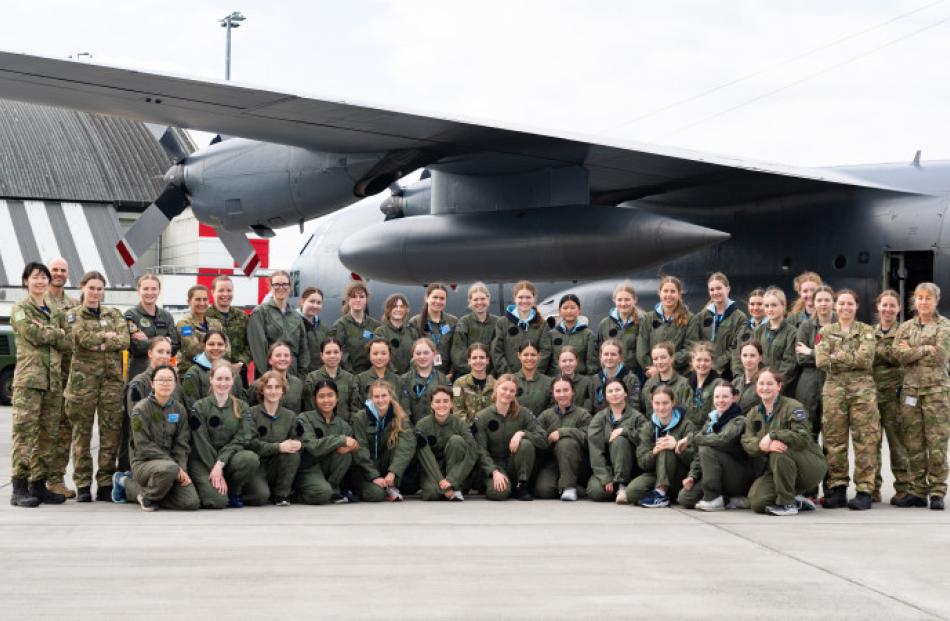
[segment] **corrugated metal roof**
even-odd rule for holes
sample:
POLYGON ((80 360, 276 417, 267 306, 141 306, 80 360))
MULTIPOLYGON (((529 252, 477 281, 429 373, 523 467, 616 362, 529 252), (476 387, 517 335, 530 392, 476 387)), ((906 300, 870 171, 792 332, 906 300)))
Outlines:
POLYGON ((17 199, 89 202, 123 202, 148 204, 159 194, 164 184, 161 178, 172 162, 144 125, 135 121, 0 99, 0 197, 17 199))

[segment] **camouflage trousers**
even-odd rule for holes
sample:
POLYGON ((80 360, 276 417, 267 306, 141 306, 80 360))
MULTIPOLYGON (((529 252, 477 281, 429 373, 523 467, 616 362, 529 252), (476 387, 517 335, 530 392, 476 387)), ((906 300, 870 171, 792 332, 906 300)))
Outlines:
POLYGON ((72 427, 72 439, 71 446, 74 469, 73 478, 76 487, 87 487, 91 485, 93 477, 93 466, 91 445, 94 421, 98 410, 99 443, 98 461, 98 470, 95 478, 99 486, 112 486, 112 476, 116 469, 116 463, 121 432, 122 419, 125 415, 122 401, 123 391, 123 384, 99 379, 74 389, 71 385, 65 401, 65 413, 72 427))
POLYGON ((49 391, 15 386, 12 397, 12 428, 11 477, 33 480, 47 479, 51 469, 62 408, 62 398, 60 394, 49 391))
MULTIPOLYGON (((889 451, 891 471, 895 479, 894 484, 895 492, 901 494, 909 492, 911 479, 909 461, 906 450, 900 438, 900 403, 894 390, 885 392, 878 391, 878 403, 883 431, 882 440, 878 444, 879 455, 882 447, 883 436, 886 435, 889 451)), ((875 492, 880 492, 883 482, 881 474, 881 463, 879 459, 875 480, 875 492)))
POLYGON ((857 381, 848 383, 840 383, 829 377, 822 388, 822 426, 823 446, 827 462, 827 488, 849 485, 849 464, 848 455, 849 431, 854 451, 854 483, 858 492, 872 493, 875 485, 875 477, 879 466, 881 434, 880 416, 878 411, 876 390, 872 382, 857 381))
MULTIPOLYGON (((72 426, 64 410, 59 419, 59 424, 52 445, 52 455, 48 470, 48 480, 52 483, 63 483, 66 470, 69 461, 72 436, 72 426)), ((63 379, 68 378, 70 370, 70 360, 69 356, 64 356, 62 369, 63 379)))
POLYGON ((908 394, 906 387, 902 397, 900 424, 900 439, 908 454, 911 481, 909 492, 919 497, 936 496, 945 496, 947 491, 948 464, 947 459, 948 431, 950 424, 950 392, 946 389, 930 394, 908 394), (916 400, 915 405, 908 404, 908 399, 916 400))

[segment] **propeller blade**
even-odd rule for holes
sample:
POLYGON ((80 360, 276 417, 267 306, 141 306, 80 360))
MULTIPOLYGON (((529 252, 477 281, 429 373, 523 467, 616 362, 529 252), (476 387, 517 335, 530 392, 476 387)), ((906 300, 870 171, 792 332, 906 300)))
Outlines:
POLYGON ((142 214, 116 245, 117 252, 126 266, 131 268, 142 254, 150 248, 167 227, 170 221, 185 210, 188 206, 187 199, 180 185, 170 183, 164 189, 160 195, 142 214))
POLYGON ((254 272, 260 263, 260 259, 244 232, 230 231, 222 229, 217 229, 216 231, 219 238, 227 250, 246 276, 250 277, 254 272))
POLYGON ((195 151, 195 147, 183 130, 170 126, 166 126, 158 124, 146 123, 146 126, 168 155, 176 164, 183 162, 189 155, 195 151))

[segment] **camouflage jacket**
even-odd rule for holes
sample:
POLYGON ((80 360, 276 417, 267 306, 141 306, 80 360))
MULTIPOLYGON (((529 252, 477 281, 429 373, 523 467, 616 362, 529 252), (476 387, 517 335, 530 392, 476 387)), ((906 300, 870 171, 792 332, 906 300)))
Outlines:
POLYGON ((212 305, 206 313, 207 317, 219 320, 229 340, 230 354, 227 359, 236 363, 244 363, 245 370, 251 360, 251 356, 247 338, 247 333, 249 318, 242 308, 231 306, 226 318, 222 312, 212 305))
POLYGON ((14 374, 13 387, 46 390, 61 394, 63 388, 61 369, 63 354, 71 349, 71 343, 67 339, 67 328, 63 313, 51 310, 47 312, 38 306, 28 297, 16 304, 11 311, 11 322, 16 340, 16 369, 14 374))
POLYGON ((487 376, 484 388, 480 389, 475 383, 475 379, 470 373, 457 378, 453 385, 453 411, 456 416, 464 421, 469 425, 473 423, 477 413, 491 405, 494 387, 496 380, 491 374, 487 376))
POLYGON ((948 375, 948 356, 950 356, 950 320, 940 316, 936 320, 924 325, 916 317, 901 324, 896 333, 894 351, 904 370, 903 391, 915 394, 929 394, 943 391, 950 386, 948 375), (929 345, 935 349, 932 353, 925 350, 929 345), (906 348, 900 344, 906 344, 906 348))
POLYGON ((874 364, 873 369, 874 380, 878 390, 879 402, 885 395, 890 395, 892 399, 896 399, 898 390, 903 384, 903 370, 894 350, 895 338, 897 331, 897 326, 893 326, 886 332, 882 330, 881 326, 877 325, 874 329, 874 335, 876 340, 874 364))
POLYGON ((100 307, 98 314, 83 305, 66 311, 66 322, 70 326, 73 345, 73 353, 70 376, 66 393, 70 397, 76 390, 80 390, 89 376, 97 376, 106 381, 124 384, 122 361, 122 352, 129 347, 130 337, 127 323, 124 317, 116 308, 100 307), (108 338, 103 335, 108 332, 112 332, 116 335, 108 338))
POLYGON ((843 332, 838 322, 827 325, 820 330, 820 341, 815 348, 815 356, 816 366, 826 372, 826 382, 854 386, 857 382, 874 390, 872 371, 876 345, 873 328, 861 322, 854 321, 848 334, 843 332))
MULTIPOLYGON (((224 332, 223 326, 219 320, 205 316, 205 323, 198 323, 189 312, 184 315, 176 324, 180 337, 180 347, 177 357, 177 370, 180 378, 192 366, 194 357, 204 351, 204 339, 209 330, 214 329, 224 332)), ((226 359, 230 355, 229 351, 225 353, 226 359)), ((266 364, 263 368, 268 368, 266 364)))

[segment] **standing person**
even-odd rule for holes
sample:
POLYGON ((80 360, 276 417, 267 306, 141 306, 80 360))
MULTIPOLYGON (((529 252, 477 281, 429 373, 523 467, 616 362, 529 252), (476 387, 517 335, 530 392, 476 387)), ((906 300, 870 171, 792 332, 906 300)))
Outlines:
MULTIPOLYGON (((267 360, 268 368, 286 381, 286 389, 280 400, 280 406, 289 410, 295 414, 309 408, 309 404, 305 404, 304 382, 298 377, 291 374, 292 356, 290 346, 278 340, 269 347, 267 360)), ((259 391, 251 390, 247 395, 249 404, 254 405, 258 404, 259 391)))
POLYGON ((756 288, 748 294, 747 303, 748 318, 739 328, 736 334, 736 342, 733 348, 732 370, 734 376, 738 375, 742 370, 743 366, 739 356, 739 350, 743 344, 753 339, 753 335, 756 328, 763 323, 766 319, 764 308, 764 298, 765 290, 760 288, 756 288))
POLYGON ((155 337, 167 337, 171 346, 171 355, 175 356, 179 351, 181 344, 180 336, 171 313, 158 306, 158 299, 161 292, 161 281, 156 274, 147 273, 137 278, 138 304, 124 313, 130 334, 130 341, 127 372, 126 376, 130 379, 150 368, 147 353, 150 340, 155 337))
MULTIPOLYGON (((329 337, 320 344, 320 358, 323 364, 321 368, 308 374, 304 384, 303 394, 309 399, 315 392, 317 383, 323 380, 331 380, 335 386, 337 397, 336 413, 340 418, 348 423, 350 419, 350 406, 356 387, 356 377, 340 367, 342 356, 342 344, 333 337, 329 337)), ((302 408, 309 411, 315 405, 308 401, 302 408)))
POLYGON ((385 500, 395 502, 403 500, 403 495, 399 488, 403 476, 415 456, 416 442, 406 414, 397 401, 394 387, 386 380, 375 380, 369 387, 369 394, 362 411, 354 411, 352 421, 354 435, 359 445, 351 471, 351 476, 355 490, 363 501, 378 502, 385 500))
POLYGON ((578 355, 570 345, 566 345, 561 348, 556 360, 556 370, 559 376, 564 378, 571 382, 574 393, 574 404, 590 412, 592 409, 594 396, 592 379, 590 375, 581 375, 577 373, 578 355))
POLYGON ((546 448, 544 436, 533 413, 520 407, 517 398, 517 385, 513 375, 503 374, 496 381, 492 404, 477 415, 474 425, 474 434, 479 450, 479 465, 481 474, 485 480, 486 498, 490 500, 507 500, 511 495, 520 500, 528 501, 533 500, 530 482, 535 466, 537 451, 546 448))
POLYGON ((825 372, 816 366, 815 353, 821 338, 821 330, 835 321, 834 308, 834 292, 829 286, 821 285, 811 295, 814 311, 811 317, 802 321, 797 330, 797 339, 795 349, 797 362, 801 370, 795 391, 795 398, 804 405, 809 414, 813 429, 813 435, 817 442, 820 433, 822 416, 821 401, 825 372))
POLYGON ((496 379, 487 372, 490 363, 488 346, 477 341, 470 344, 466 367, 470 369, 469 373, 461 376, 453 384, 453 410, 456 416, 462 419, 469 425, 473 424, 477 413, 491 404, 496 379))
POLYGON ((277 506, 289 506, 293 483, 301 460, 301 442, 293 436, 295 432, 296 414, 279 405, 288 388, 287 378, 276 371, 266 371, 251 387, 256 391, 259 404, 251 407, 248 412, 253 432, 248 448, 258 455, 260 463, 258 470, 245 486, 242 501, 246 505, 259 506, 269 502, 277 506))
POLYGON ((379 337, 373 337, 366 346, 371 367, 355 376, 355 386, 351 398, 350 409, 353 414, 363 411, 365 400, 370 398, 369 390, 371 385, 378 380, 384 381, 393 387, 394 391, 398 391, 401 386, 400 378, 390 369, 391 349, 389 342, 379 337))
POLYGON ((797 340, 797 329, 785 320, 786 300, 784 293, 779 289, 771 287, 765 291, 763 300, 767 320, 754 331, 753 338, 759 342, 763 350, 763 364, 769 367, 776 368, 783 378, 783 385, 788 394, 794 394, 794 387, 798 374, 799 369, 795 355, 795 347, 797 340))
POLYGON ((421 496, 423 500, 435 500, 464 501, 463 490, 468 489, 473 469, 478 459, 478 449, 469 427, 462 418, 452 415, 452 391, 446 386, 437 386, 431 392, 430 414, 416 423, 417 455, 422 469, 421 482, 421 496))
POLYGON ((731 380, 732 374, 732 362, 737 344, 737 337, 742 327, 748 319, 737 303, 729 297, 731 289, 728 278, 722 272, 715 272, 707 279, 707 287, 710 298, 706 307, 692 318, 693 325, 692 329, 693 339, 708 341, 714 344, 713 367, 718 376, 731 380))
MULTIPOLYGON (((890 465, 894 480, 895 495, 891 499, 892 504, 903 497, 909 492, 911 481, 907 452, 900 439, 900 392, 903 381, 903 371, 894 349, 897 321, 900 310, 900 296, 896 291, 886 290, 877 296, 876 305, 879 319, 874 331, 876 340, 875 359, 873 369, 879 412, 884 433, 886 434, 890 457, 890 465)), ((881 471, 881 461, 879 457, 872 499, 880 503, 882 482, 881 471)))
POLYGON ((530 281, 520 281, 513 287, 514 303, 508 305, 504 316, 498 320, 492 344, 492 358, 493 370, 496 375, 514 373, 520 370, 521 363, 517 354, 519 346, 526 341, 532 341, 539 354, 538 369, 546 369, 550 363, 552 345, 547 327, 536 304, 537 289, 530 281))
POLYGON ((941 290, 934 283, 921 283, 915 288, 913 300, 916 316, 900 325, 895 336, 895 352, 904 369, 904 377, 901 395, 900 439, 908 454, 911 482, 908 494, 894 503, 899 507, 925 507, 929 496, 931 510, 944 510, 944 499, 947 489, 947 476, 948 412, 950 408, 950 384, 947 367, 950 356, 950 321, 937 313, 941 290))
MULTIPOLYGON (((75 498, 75 491, 66 487, 64 480, 65 471, 69 458, 69 453, 72 434, 72 428, 60 405, 59 426, 52 439, 50 459, 48 467, 47 489, 56 494, 62 495, 67 499, 75 498)), ((52 314, 80 304, 78 300, 65 294, 65 287, 69 279, 69 266, 65 259, 57 258, 49 262, 51 277, 49 288, 45 297, 46 304, 52 314)), ((61 353, 61 376, 63 385, 68 378, 71 362, 71 337, 67 330, 66 339, 66 347, 61 353)), ((120 464, 128 464, 128 453, 120 448, 120 464)), ((127 422, 123 426, 123 438, 128 438, 127 422)))
POLYGON ((61 312, 53 312, 44 300, 51 278, 50 270, 39 262, 30 262, 24 268, 21 283, 27 290, 27 297, 13 306, 11 313, 11 322, 16 340, 16 368, 13 380, 11 474, 12 490, 11 505, 23 507, 37 507, 40 503, 59 504, 65 501, 65 495, 46 488, 47 477, 57 476, 54 448, 60 428, 62 383, 61 366, 63 352, 68 350, 66 326, 61 312))
POLYGON ((715 380, 713 397, 714 407, 703 424, 698 426, 695 433, 680 440, 675 450, 681 453, 691 445, 696 451, 689 471, 678 497, 679 504, 688 509, 694 508, 701 511, 721 511, 727 509, 743 509, 748 507, 747 495, 753 479, 751 465, 741 443, 741 437, 745 428, 745 418, 737 402, 738 390, 723 379, 715 380))
POLYGON ((587 487, 587 493, 591 500, 599 502, 614 500, 618 504, 628 504, 626 489, 630 481, 641 473, 636 457, 636 448, 639 443, 639 432, 645 421, 643 415, 628 403, 626 384, 620 379, 612 378, 605 385, 606 407, 594 416, 588 428, 588 447, 592 472, 587 487))
POLYGON ((656 371, 647 381, 640 392, 641 405, 644 412, 652 412, 652 394, 659 386, 668 386, 673 392, 676 404, 685 412, 683 405, 689 401, 692 393, 688 381, 673 368, 674 354, 674 345, 669 342, 660 342, 654 347, 651 357, 656 371))
POLYGON ((573 294, 566 294, 559 300, 559 314, 560 318, 550 333, 552 344, 552 372, 556 372, 556 362, 563 347, 573 347, 577 361, 577 373, 584 375, 596 373, 598 365, 597 337, 589 327, 585 318, 580 316, 581 306, 579 298, 573 294))
POLYGON ((174 510, 198 510, 201 505, 196 489, 186 470, 191 441, 189 414, 173 396, 177 382, 177 372, 170 366, 160 366, 152 370, 152 389, 148 397, 140 402, 133 408, 131 416, 132 441, 131 472, 117 471, 112 478, 109 500, 120 503, 126 500, 137 501, 143 511, 152 512, 160 508, 174 510))
POLYGON ((767 367, 758 372, 757 390, 762 403, 745 413, 746 421, 741 441, 743 448, 752 459, 753 474, 757 476, 747 494, 752 511, 779 516, 797 515, 800 510, 815 510, 815 504, 801 494, 806 490, 815 489, 824 477, 827 468, 824 455, 812 436, 807 413, 800 402, 783 396, 782 376, 773 368, 767 367))
POLYGON ((343 315, 335 322, 331 334, 343 345, 343 357, 341 366, 348 371, 356 375, 369 369, 370 363, 368 357, 367 345, 374 337, 374 331, 381 326, 378 321, 367 314, 367 308, 369 293, 367 286, 362 281, 354 281, 349 283, 344 291, 344 298, 343 315))
MULTIPOLYGON (((456 325, 454 336, 452 340, 452 361, 453 377, 457 379, 471 371, 467 363, 470 346, 475 343, 484 344, 490 353, 496 326, 500 318, 488 312, 491 301, 491 294, 485 283, 477 282, 468 287, 468 307, 471 312, 461 317, 456 325)), ((489 373, 491 371, 489 359, 489 373)))
POLYGON ((349 497, 344 495, 341 487, 343 480, 353 463, 353 456, 360 447, 349 424, 339 416, 336 410, 339 401, 335 383, 328 379, 320 379, 315 384, 311 397, 316 409, 305 411, 297 419, 295 431, 302 445, 301 462, 294 485, 296 501, 309 505, 338 504, 349 502, 349 497))
POLYGON ((232 306, 234 295, 234 286, 230 276, 221 273, 212 282, 212 292, 213 302, 207 313, 207 317, 218 320, 222 325, 229 344, 228 360, 235 365, 235 378, 238 388, 243 389, 246 384, 247 371, 251 358, 247 337, 248 315, 241 308, 232 306))
POLYGON ((552 378, 539 372, 540 353, 537 347, 530 341, 525 341, 518 346, 518 356, 521 368, 514 376, 518 387, 518 401, 521 406, 536 415, 551 406, 553 402, 552 393, 552 378))
POLYGON ((451 361, 451 352, 455 328, 458 322, 458 317, 444 311, 447 301, 448 290, 446 286, 440 283, 431 283, 426 288, 422 312, 412 317, 410 323, 414 328, 419 338, 429 338, 435 343, 437 350, 433 363, 435 368, 444 373, 449 377, 453 376, 451 361))
POLYGON ((691 347, 691 371, 687 378, 690 391, 689 399, 681 404, 686 412, 687 416, 696 428, 700 429, 705 423, 708 412, 712 409, 713 391, 716 379, 720 379, 713 367, 715 350, 713 344, 708 341, 697 341, 691 347))
POLYGON ((130 337, 127 322, 119 310, 101 305, 106 284, 105 276, 97 272, 88 272, 81 278, 82 305, 67 312, 66 320, 72 331, 73 359, 65 395, 65 410, 73 428, 72 446, 73 476, 77 489, 77 502, 88 502, 92 500, 90 489, 93 476, 91 445, 94 419, 98 410, 99 444, 97 482, 97 500, 106 501, 111 499, 112 476, 115 471, 124 413, 123 402, 124 385, 122 367, 122 351, 129 347, 130 337))
MULTIPOLYGON (((228 348, 228 341, 226 335, 220 331, 213 329, 209 330, 204 342, 204 352, 194 357, 192 366, 185 373, 180 384, 183 405, 190 410, 197 401, 206 397, 211 393, 211 371, 215 363, 220 360, 230 363, 223 357, 228 348)), ((243 395, 244 391, 240 387, 238 381, 232 381, 235 391, 236 396, 243 395)), ((232 380, 236 378, 242 366, 232 364, 232 380)))
POLYGON ((304 377, 322 366, 320 354, 320 344, 329 337, 331 327, 322 322, 319 315, 323 307, 324 295, 321 289, 314 287, 306 287, 300 297, 298 311, 302 317, 305 328, 309 361, 308 367, 302 370, 300 376, 304 377))
POLYGON ((814 316, 815 312, 814 298, 814 294, 818 287, 824 284, 820 275, 814 272, 806 271, 796 277, 793 281, 793 288, 799 297, 794 303, 787 319, 791 325, 797 328, 806 320, 814 316))
MULTIPOLYGON (((137 278, 137 291, 140 303, 124 313, 130 334, 128 361, 125 378, 129 381, 151 369, 147 353, 151 339, 157 337, 166 337, 169 341, 172 357, 178 353, 181 343, 179 332, 172 315, 157 304, 161 289, 161 281, 156 274, 147 273, 137 278)), ((118 459, 118 470, 127 471, 131 468, 129 449, 131 433, 130 424, 130 409, 122 419, 118 459)), ((64 455, 63 470, 69 455, 64 455)), ((148 380, 146 376, 145 381, 148 387, 148 380)))
MULTIPOLYGON (((172 357, 169 337, 158 336, 150 339, 148 353, 149 367, 144 371, 128 381, 125 391, 125 410, 130 416, 134 406, 149 396, 152 389, 151 375, 154 370, 161 366, 170 366, 172 357)), ((180 384, 176 382, 172 397, 177 401, 184 404, 183 397, 180 384)), ((127 451, 131 450, 131 439, 128 446, 127 451)))
POLYGON ((821 329, 819 342, 815 351, 816 366, 827 374, 822 391, 823 412, 822 421, 822 433, 827 465, 825 508, 840 508, 846 505, 853 510, 870 510, 878 465, 881 429, 872 370, 876 344, 872 326, 855 320, 858 305, 856 293, 848 289, 842 289, 837 294, 835 302, 837 320, 821 329), (857 493, 853 499, 847 501, 848 473, 849 465, 848 454, 849 434, 854 446, 854 481, 857 493))
MULTIPOLYGON (((621 344, 622 360, 625 367, 636 374, 641 383, 645 380, 645 375, 637 360, 637 341, 643 313, 637 307, 637 294, 632 282, 624 281, 615 286, 612 296, 614 305, 610 310, 605 318, 600 321, 598 328, 598 347, 608 340, 613 339, 621 344)), ((597 373, 595 368, 591 373, 597 373)))
POLYGON ((695 451, 691 446, 676 452, 678 442, 693 432, 695 428, 675 401, 674 391, 668 386, 659 386, 652 394, 652 407, 646 423, 641 427, 637 456, 638 463, 643 472, 632 481, 627 491, 628 500, 645 508, 660 508, 669 506, 672 498, 676 498, 689 471, 695 451))
POLYGON ((188 289, 187 296, 189 310, 176 324, 180 337, 180 348, 177 357, 177 366, 179 377, 183 377, 184 374, 193 363, 193 358, 203 351, 204 338, 211 329, 223 332, 224 328, 220 321, 207 316, 209 305, 209 291, 204 285, 195 285, 188 289))
POLYGON ((757 341, 752 340, 743 344, 740 349, 740 354, 743 367, 743 371, 733 379, 732 384, 738 391, 738 405, 744 413, 760 403, 756 388, 757 377, 762 365, 762 347, 757 341))
POLYGON ((255 364, 256 374, 260 375, 267 366, 269 347, 279 341, 283 341, 289 346, 292 356, 290 375, 305 377, 310 364, 310 352, 303 318, 289 304, 291 280, 288 272, 281 270, 272 272, 269 280, 271 291, 270 299, 256 307, 248 320, 247 335, 251 355, 255 364))
POLYGON ((390 366, 397 375, 401 375, 409 371, 412 358, 412 348, 413 344, 419 336, 415 327, 408 322, 409 306, 407 299, 399 293, 389 295, 385 302, 381 325, 375 329, 374 336, 388 340, 392 352, 390 366))
POLYGON ((608 339, 600 344, 600 368, 598 372, 592 379, 592 409, 598 411, 607 405, 605 388, 609 380, 617 378, 622 381, 626 388, 627 399, 631 407, 638 410, 641 402, 641 384, 637 376, 623 361, 623 349, 620 341, 613 339, 608 339))
POLYGON ((260 464, 259 456, 248 448, 256 432, 247 413, 249 408, 245 402, 232 395, 235 385, 235 368, 228 360, 219 359, 213 363, 210 373, 210 394, 197 401, 189 410, 189 423, 191 430, 191 448, 188 461, 187 471, 198 494, 202 508, 212 509, 235 508, 243 507, 242 495, 246 486, 258 471, 260 464))
POLYGON ((421 338, 416 340, 412 347, 413 362, 411 368, 398 379, 401 390, 400 403, 410 418, 410 423, 414 425, 427 415, 431 414, 431 391, 438 386, 444 386, 448 388, 451 384, 444 373, 435 368, 434 361, 438 351, 433 341, 428 338, 421 338))
POLYGON ((587 453, 587 431, 592 417, 586 409, 574 405, 573 385, 567 378, 559 377, 554 380, 552 386, 554 405, 542 412, 538 419, 538 424, 546 438, 547 446, 540 456, 538 472, 535 478, 534 495, 540 498, 556 498, 559 492, 561 501, 577 501, 577 485, 586 483, 589 473, 587 453))
POLYGON ((690 313, 682 300, 683 286, 678 278, 671 276, 661 278, 658 294, 660 300, 653 310, 644 317, 639 330, 637 345, 637 359, 647 378, 650 378, 658 373, 651 356, 656 345, 661 342, 673 343, 674 350, 674 366, 678 372, 685 373, 689 367, 690 313))

